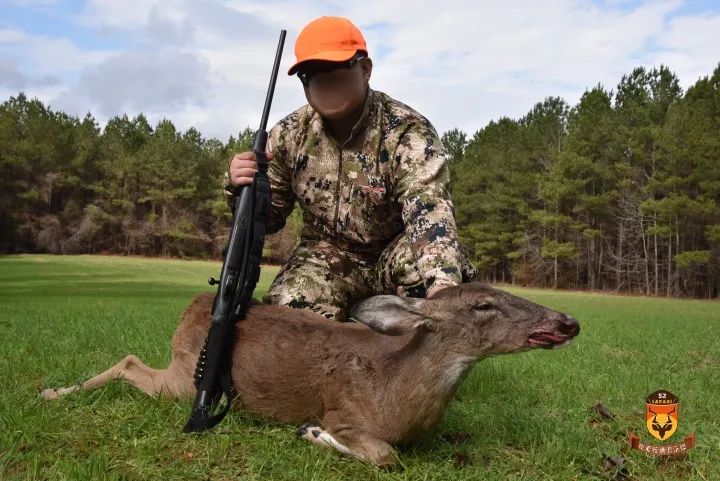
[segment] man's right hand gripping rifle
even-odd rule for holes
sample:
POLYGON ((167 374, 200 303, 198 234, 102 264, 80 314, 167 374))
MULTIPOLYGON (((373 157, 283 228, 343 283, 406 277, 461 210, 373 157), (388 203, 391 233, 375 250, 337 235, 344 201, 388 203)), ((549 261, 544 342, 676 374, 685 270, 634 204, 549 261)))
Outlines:
MULTIPOLYGON (((236 186, 249 185, 253 183, 254 174, 257 170, 257 160, 255 154, 251 150, 246 152, 238 153, 232 159, 229 165, 228 172, 231 183, 236 186)), ((266 157, 268 161, 272 160, 273 156, 272 152, 267 152, 266 157)))

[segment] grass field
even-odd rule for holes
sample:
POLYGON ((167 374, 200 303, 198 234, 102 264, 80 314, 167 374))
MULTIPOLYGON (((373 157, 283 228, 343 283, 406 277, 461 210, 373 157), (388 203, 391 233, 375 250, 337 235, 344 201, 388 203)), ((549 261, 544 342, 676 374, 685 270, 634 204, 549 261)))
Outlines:
MULTIPOLYGON (((329 451, 319 450, 294 436, 295 426, 263 422, 233 411, 211 434, 188 435, 181 432, 193 404, 152 398, 119 381, 93 392, 80 392, 50 403, 37 398, 39 388, 73 385, 106 369, 131 352, 153 367, 165 367, 170 359, 170 341, 181 312, 196 292, 211 289, 205 279, 219 274, 220 263, 115 257, 22 255, 0 258, 0 453, 0 480, 142 480, 271 479, 302 480, 435 479, 536 480, 613 479, 619 468, 604 469, 603 456, 623 456, 630 480, 720 479, 720 302, 660 299, 530 289, 506 288, 511 292, 575 316, 583 328, 574 345, 559 351, 541 350, 490 359, 478 363, 458 392, 442 423, 415 445, 399 450, 405 468, 385 473, 329 451), (677 442, 695 430, 699 444, 685 456, 664 462, 628 447, 627 432, 631 430, 650 442, 643 420, 645 396, 658 389, 668 389, 680 398, 680 427, 670 441, 677 442), (603 419, 589 408, 601 401, 616 415, 614 420, 603 419)), ((265 292, 278 268, 266 267, 255 296, 265 292)))

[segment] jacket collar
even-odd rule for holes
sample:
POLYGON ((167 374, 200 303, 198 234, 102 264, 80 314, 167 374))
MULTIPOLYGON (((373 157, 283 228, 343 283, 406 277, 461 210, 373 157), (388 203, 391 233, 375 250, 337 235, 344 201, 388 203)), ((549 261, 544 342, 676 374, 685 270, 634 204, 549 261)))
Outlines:
POLYGON ((332 142, 336 144, 340 147, 350 145, 364 129, 367 126, 371 123, 374 109, 373 108, 377 94, 374 90, 368 87, 368 89, 363 106, 362 112, 360 116, 353 126, 349 137, 345 143, 341 145, 330 135, 324 118, 322 118, 318 112, 313 111, 313 116, 312 123, 318 132, 325 136, 332 142))

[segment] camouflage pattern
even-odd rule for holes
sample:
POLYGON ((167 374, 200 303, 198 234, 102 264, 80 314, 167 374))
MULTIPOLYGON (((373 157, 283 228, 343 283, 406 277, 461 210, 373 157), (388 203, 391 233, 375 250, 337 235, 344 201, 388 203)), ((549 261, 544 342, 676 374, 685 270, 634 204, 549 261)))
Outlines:
MULTIPOLYGON (((407 236, 402 232, 390 243, 377 259, 370 256, 345 251, 324 240, 302 240, 278 273, 262 301, 266 303, 309 309, 330 319, 345 321, 352 306, 359 301, 376 294, 394 294, 412 297, 425 297, 426 290, 407 236)), ((463 280, 467 281, 476 274, 471 264, 467 262, 462 265, 463 280)))
MULTIPOLYGON (((429 121, 413 109, 381 92, 370 89, 360 118, 353 128, 350 138, 341 146, 327 134, 322 117, 307 104, 281 120, 269 132, 268 150, 274 153, 268 172, 272 187, 272 207, 267 233, 276 232, 282 228, 296 201, 300 203, 304 224, 300 243, 273 283, 264 301, 282 304, 301 303, 296 307, 311 307, 332 314, 325 317, 342 317, 341 311, 353 301, 380 292, 420 297, 432 286, 456 285, 469 279, 477 272, 462 251, 458 240, 453 205, 448 191, 449 173, 440 139, 429 121)), ((229 206, 232 202, 233 187, 226 172, 222 188, 229 206)))

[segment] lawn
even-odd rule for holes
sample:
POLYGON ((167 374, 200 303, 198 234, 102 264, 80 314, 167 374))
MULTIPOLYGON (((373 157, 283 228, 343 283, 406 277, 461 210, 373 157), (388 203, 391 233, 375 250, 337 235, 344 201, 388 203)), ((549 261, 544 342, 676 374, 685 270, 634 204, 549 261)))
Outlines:
MULTIPOLYGON (((207 284, 207 277, 219 275, 220 263, 103 256, 24 255, 0 257, 0 376, 4 381, 0 401, 0 480, 176 480, 285 479, 290 480, 447 479, 530 480, 621 479, 619 467, 605 468, 604 457, 622 457, 630 480, 686 479, 720 480, 720 302, 649 298, 505 287, 509 291, 578 318, 583 329, 573 345, 558 351, 541 350, 488 359, 477 364, 453 400, 442 423, 413 446, 400 449, 403 468, 386 473, 329 451, 322 451, 295 437, 295 426, 264 422, 234 411, 211 434, 193 435, 181 433, 193 403, 150 398, 125 383, 115 382, 102 389, 70 395, 55 402, 42 401, 37 394, 41 388, 74 385, 106 369, 132 352, 153 367, 165 367, 170 359, 170 341, 182 311, 196 292, 215 289, 207 284), (658 389, 668 389, 680 398, 680 426, 669 442, 678 442, 694 430, 699 444, 683 457, 662 460, 629 448, 627 433, 632 431, 651 442, 643 420, 645 396, 658 389), (590 408, 601 401, 615 416, 607 419, 590 408)), ((278 267, 266 266, 254 295, 259 298, 267 289, 278 267)))

